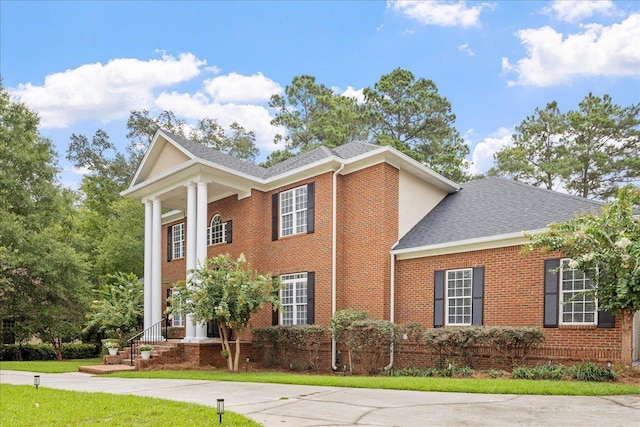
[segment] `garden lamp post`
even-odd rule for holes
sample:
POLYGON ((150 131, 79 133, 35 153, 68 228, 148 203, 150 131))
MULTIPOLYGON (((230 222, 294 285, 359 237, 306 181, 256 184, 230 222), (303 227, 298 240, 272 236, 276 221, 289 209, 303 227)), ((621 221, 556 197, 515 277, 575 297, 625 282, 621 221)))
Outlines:
POLYGON ((40 384, 40 375, 34 375, 34 385, 37 390, 40 384))
POLYGON ((611 360, 607 360, 606 363, 606 368, 608 375, 608 380, 612 380, 611 379, 612 361, 611 360))
POLYGON ((218 398, 217 401, 217 413, 219 416, 219 421, 220 425, 222 423, 222 419, 224 412, 224 399, 218 398))

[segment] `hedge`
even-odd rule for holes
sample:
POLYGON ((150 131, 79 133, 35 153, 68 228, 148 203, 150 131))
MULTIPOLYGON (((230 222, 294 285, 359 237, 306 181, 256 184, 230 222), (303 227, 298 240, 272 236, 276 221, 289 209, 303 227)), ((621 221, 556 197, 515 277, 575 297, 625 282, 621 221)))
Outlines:
MULTIPOLYGON (((17 344, 11 344, 0 346, 0 360, 9 361, 15 361, 56 360, 56 356, 52 345, 48 344, 26 344, 21 346, 17 344)), ((72 359, 86 359, 100 356, 102 350, 101 345, 91 344, 62 344, 62 357, 67 360, 72 359)))

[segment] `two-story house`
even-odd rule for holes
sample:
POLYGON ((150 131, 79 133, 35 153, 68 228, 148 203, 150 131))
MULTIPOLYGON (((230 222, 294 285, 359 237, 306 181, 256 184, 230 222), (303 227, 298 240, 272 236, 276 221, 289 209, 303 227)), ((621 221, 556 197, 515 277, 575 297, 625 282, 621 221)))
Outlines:
MULTIPOLYGON (((415 321, 429 328, 474 325, 501 326, 534 326, 543 328, 546 339, 536 356, 556 360, 621 360, 621 326, 609 313, 598 311, 597 302, 588 296, 575 299, 575 295, 592 285, 587 277, 569 268, 565 260, 538 253, 522 256, 523 231, 534 232, 544 229, 551 221, 563 222, 577 213, 599 211, 600 203, 497 178, 489 178, 458 185, 392 148, 354 141, 334 149, 323 147, 301 154, 269 168, 260 167, 163 131, 158 131, 125 195, 145 203, 144 328, 162 321, 167 296, 173 284, 206 258, 225 252, 237 258, 242 252, 255 270, 280 276, 283 285, 280 291, 281 309, 274 313, 269 307, 251 318, 253 326, 312 324, 328 325, 335 310, 350 308, 366 311, 373 317, 399 323, 415 321)), ((217 331, 175 316, 172 325, 184 328, 184 343, 207 343, 217 331)), ((633 357, 637 360, 640 319, 636 314, 633 357)), ((335 344, 331 356, 327 366, 335 359, 335 344)))

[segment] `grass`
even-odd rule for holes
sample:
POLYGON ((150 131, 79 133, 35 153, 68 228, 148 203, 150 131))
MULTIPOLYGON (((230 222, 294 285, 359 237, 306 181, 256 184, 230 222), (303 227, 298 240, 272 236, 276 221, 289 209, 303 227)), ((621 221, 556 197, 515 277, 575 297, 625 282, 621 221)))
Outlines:
POLYGON ((593 396, 640 394, 640 389, 637 385, 599 382, 555 381, 508 379, 448 378, 429 377, 425 378, 409 377, 368 377, 333 375, 307 375, 277 372, 261 372, 247 373, 241 372, 189 370, 177 371, 165 371, 123 372, 109 375, 125 378, 193 379, 198 380, 249 382, 362 388, 449 392, 483 393, 494 394, 562 395, 593 396))
POLYGON ((77 359, 58 361, 0 361, 0 370, 8 370, 23 371, 45 373, 54 373, 77 372, 79 366, 99 365, 103 363, 101 357, 88 359, 77 359))
MULTIPOLYGON (((271 383, 361 388, 425 391, 503 394, 599 396, 614 395, 640 395, 640 386, 631 384, 597 382, 555 381, 514 379, 443 378, 435 377, 422 378, 414 377, 367 377, 334 375, 310 375, 285 372, 230 372, 223 370, 164 370, 156 371, 122 372, 108 375, 124 378, 152 378, 271 383)), ((77 366, 103 363, 100 358, 79 360, 19 362, 0 361, 0 369, 48 373, 77 372, 77 366)))
MULTIPOLYGON (((17 386, 0 384, 0 410, 3 426, 79 426, 149 426, 170 425, 175 426, 218 425, 218 416, 214 407, 152 398, 102 393, 87 393, 41 388, 37 390, 32 386, 17 386)), ((240 415, 226 411, 223 417, 223 425, 245 427, 259 427, 259 424, 240 415)))

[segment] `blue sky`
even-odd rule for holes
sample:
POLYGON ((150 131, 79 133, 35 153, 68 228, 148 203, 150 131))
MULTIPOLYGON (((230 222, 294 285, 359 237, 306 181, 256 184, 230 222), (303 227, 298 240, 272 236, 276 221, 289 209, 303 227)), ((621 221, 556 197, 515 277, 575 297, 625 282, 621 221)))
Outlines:
POLYGON ((132 109, 149 109, 154 115, 167 108, 191 123, 202 117, 216 118, 223 126, 235 121, 256 132, 261 161, 276 147, 272 137, 280 131, 269 124, 274 112, 267 107, 270 94, 281 93, 296 75, 309 74, 336 91, 360 98, 363 87, 373 86, 381 76, 400 66, 411 71, 416 77, 434 80, 441 94, 451 101, 458 129, 470 146, 471 172, 485 172, 492 164, 492 153, 508 144, 515 126, 551 101, 557 100, 562 111, 573 110, 588 93, 611 95, 615 103, 625 106, 640 102, 640 3, 625 1, 533 1, 485 2, 431 1, 413 2, 391 1, 281 1, 213 2, 195 1, 41 2, 2 0, 0 4, 0 75, 15 100, 23 101, 41 115, 41 132, 53 140, 59 155, 62 183, 73 187, 81 178, 80 171, 74 171, 64 158, 72 132, 89 136, 102 127, 122 151, 126 145, 126 120, 132 109))

